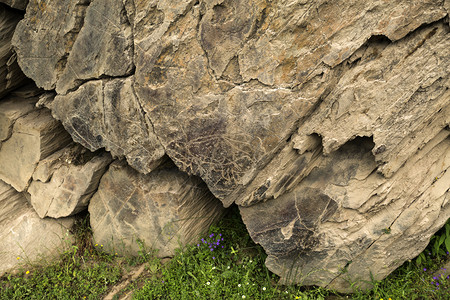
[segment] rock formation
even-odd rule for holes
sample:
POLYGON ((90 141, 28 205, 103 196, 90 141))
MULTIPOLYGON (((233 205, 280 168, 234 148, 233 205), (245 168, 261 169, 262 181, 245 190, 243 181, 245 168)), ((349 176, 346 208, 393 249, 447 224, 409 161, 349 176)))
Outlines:
POLYGON ((139 255, 140 248, 144 245, 147 250, 156 249, 159 257, 172 256, 178 247, 195 241, 203 231, 223 215, 224 209, 220 203, 208 190, 203 182, 198 178, 190 176, 178 170, 171 162, 162 164, 147 175, 140 174, 122 162, 114 162, 102 178, 97 192, 91 200, 89 207, 90 217, 95 242, 104 246, 104 250, 114 253, 139 255))
MULTIPOLYGON (((162 253, 170 253, 164 241, 148 234, 142 220, 152 216, 158 233, 166 224, 156 216, 166 215, 169 220, 185 217, 177 208, 184 198, 179 196, 164 208, 153 208, 160 201, 171 202, 152 195, 164 192, 168 175, 160 167, 168 156, 182 172, 200 177, 225 207, 237 203, 250 234, 268 253, 267 266, 286 283, 315 284, 349 292, 351 282, 366 287, 371 275, 381 280, 403 262, 416 256, 427 244, 430 237, 450 216, 449 200, 450 50, 449 19, 450 1, 407 0, 330 2, 324 0, 234 1, 225 0, 141 1, 66 0, 54 2, 31 0, 26 7, 24 19, 17 24, 12 41, 21 70, 40 87, 48 91, 40 100, 63 125, 74 141, 93 151, 104 148, 114 157, 125 158, 128 163, 114 163, 103 177, 89 209, 103 219, 92 218, 92 227, 104 228, 113 223, 118 232, 97 230, 96 239, 105 243, 116 235, 128 246, 131 238, 154 239, 162 253), (133 218, 133 226, 114 216, 114 212, 133 218), (146 196, 147 201, 141 213, 137 207, 146 196), (121 193, 130 200, 121 208, 121 193)), ((18 110, 5 114, 4 141, 0 150, 0 164, 7 165, 5 158, 15 144, 32 145, 36 156, 26 158, 27 167, 22 170, 0 168, 0 177, 18 190, 27 189, 36 166, 45 166, 44 158, 70 142, 64 138, 54 145, 45 138, 49 128, 64 136, 46 108, 28 113, 18 110), (39 118, 42 131, 30 130, 39 118)), ((171 169, 176 182, 195 180, 190 186, 200 185, 199 180, 171 169)), ((189 200, 189 214, 213 200, 207 196, 204 204, 189 200)), ((2 1, 21 10, 24 1, 2 1)), ((179 186, 178 195, 185 195, 179 186)))

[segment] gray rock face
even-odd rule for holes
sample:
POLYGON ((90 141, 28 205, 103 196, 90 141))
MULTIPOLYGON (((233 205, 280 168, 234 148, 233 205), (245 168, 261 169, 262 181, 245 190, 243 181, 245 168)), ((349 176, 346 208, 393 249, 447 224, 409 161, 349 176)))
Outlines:
POLYGON ((82 85, 79 89, 66 95, 58 95, 49 106, 54 114, 61 120, 65 128, 72 136, 74 140, 92 151, 105 147, 113 156, 126 157, 129 164, 140 172, 147 174, 157 165, 164 154, 164 150, 154 134, 151 122, 143 111, 135 96, 132 76, 124 79, 103 80, 91 81, 82 85))
MULTIPOLYGON (((99 1, 66 0, 46 6, 32 0, 23 21, 18 24, 13 40, 19 62, 26 75, 47 90, 56 89, 57 96, 46 104, 75 140, 91 150, 104 147, 115 156, 126 157, 128 164, 148 178, 121 167, 110 168, 102 193, 115 198, 117 186, 124 185, 124 199, 133 199, 125 173, 138 179, 138 194, 147 195, 145 184, 153 175, 164 154, 168 155, 180 170, 202 177, 210 190, 225 205, 238 204, 251 235, 269 254, 267 265, 286 282, 323 285, 347 292, 351 281, 370 280, 370 272, 380 279, 425 247, 428 239, 450 215, 448 211, 448 130, 450 123, 450 78, 449 1, 356 1, 339 2, 303 0, 200 1, 186 0, 173 2, 149 0, 99 1), (390 229, 391 234, 383 234, 383 228, 390 229)), ((133 227, 117 235, 128 243, 141 226, 133 227)), ((104 225, 111 221, 119 229, 121 224, 103 207, 104 225)), ((133 216, 140 225, 142 216, 133 216)))
POLYGON ((74 218, 52 219, 41 219, 29 204, 23 194, 17 192, 10 186, 0 180, 0 277, 6 272, 12 270, 18 266, 45 258, 45 259, 56 258, 65 248, 70 246, 72 241, 72 237, 69 231, 74 222, 74 218))
POLYGON ((86 14, 84 20, 84 24, 79 33, 75 41, 68 57, 66 66, 57 83, 56 88, 57 92, 61 94, 66 94, 67 90, 75 88, 85 80, 99 78, 102 76, 122 76, 129 75, 134 68, 133 61, 133 50, 132 31, 129 23, 122 2, 115 0, 108 0, 106 1, 93 1, 86 10, 86 14))
POLYGON ((12 50, 11 40, 13 36, 16 26, 23 16, 19 13, 1 4, 0 5, 0 99, 10 91, 24 83, 26 78, 17 63, 15 54, 12 50))
POLYGON ((221 217, 224 211, 219 200, 214 197, 199 178, 191 177, 179 171, 172 163, 163 165, 146 175, 141 174, 132 169, 123 162, 114 162, 101 180, 98 190, 91 199, 89 206, 90 217, 95 243, 103 245, 106 250, 113 253, 130 254, 137 255, 140 249, 137 240, 143 241, 146 247, 159 250, 157 255, 161 257, 174 255, 174 250, 180 246, 191 242, 206 230, 221 217))
POLYGON ((84 21, 84 17, 89 0, 66 0, 49 3, 49 2, 33 0, 27 5, 25 17, 17 26, 12 42, 18 55, 18 61, 21 68, 27 77, 31 78, 36 82, 37 86, 49 90, 55 88, 58 79, 64 71, 70 51, 73 46, 84 21))
POLYGON ((73 144, 60 150, 39 162, 33 175, 33 179, 27 191, 31 195, 30 201, 37 214, 42 218, 46 217, 59 218, 73 215, 87 208, 90 199, 97 188, 101 177, 112 160, 111 156, 106 153, 96 155, 78 145, 73 144))

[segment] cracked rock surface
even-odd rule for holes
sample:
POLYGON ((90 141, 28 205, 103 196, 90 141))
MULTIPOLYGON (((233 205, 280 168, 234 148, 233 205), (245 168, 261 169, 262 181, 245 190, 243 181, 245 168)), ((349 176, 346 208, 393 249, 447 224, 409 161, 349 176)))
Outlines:
POLYGON ((89 205, 90 221, 95 243, 105 246, 102 248, 111 253, 129 254, 136 255, 142 250, 138 241, 150 249, 159 249, 155 254, 159 257, 173 256, 177 248, 195 240, 208 229, 210 225, 219 220, 224 213, 224 209, 219 201, 208 190, 205 184, 199 178, 188 175, 178 170, 171 161, 166 161, 146 175, 137 172, 123 162, 116 161, 110 165, 108 170, 101 180, 100 184, 89 205))
POLYGON ((200 177, 225 207, 237 203, 252 238, 268 252, 267 266, 285 282, 327 286, 343 291, 350 290, 349 282, 356 282, 365 288, 371 273, 381 280, 405 261, 414 257, 427 245, 429 237, 450 217, 449 206, 450 45, 449 0, 388 1, 264 0, 186 0, 180 1, 134 0, 112 1, 66 0, 53 3, 31 0, 14 33, 13 43, 21 70, 40 87, 55 93, 45 104, 75 140, 92 151, 104 148, 114 156, 125 157, 137 176, 151 176, 166 154, 181 171, 200 177))
POLYGON ((14 188, 0 180, 0 239, 1 243, 0 250, 0 277, 6 272, 10 271, 25 263, 40 259, 44 257, 57 259, 61 250, 65 249, 72 241, 72 235, 68 232, 74 223, 74 218, 48 219, 41 219, 36 213, 22 193, 18 193, 14 188))
POLYGON ((33 179, 27 191, 30 195, 30 201, 37 214, 42 218, 48 217, 55 218, 67 217, 75 214, 87 208, 90 199, 98 187, 99 182, 107 167, 113 161, 109 153, 93 153, 79 145, 71 144, 66 147, 58 151, 39 162, 33 174, 33 179))

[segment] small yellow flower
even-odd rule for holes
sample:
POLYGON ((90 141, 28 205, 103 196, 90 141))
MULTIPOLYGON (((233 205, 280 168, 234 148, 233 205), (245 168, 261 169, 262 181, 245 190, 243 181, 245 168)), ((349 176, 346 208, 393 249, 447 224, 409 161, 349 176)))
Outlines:
POLYGON ((17 260, 20 260, 20 257, 17 257, 17 260))
POLYGON ((31 271, 26 271, 27 276, 30 272, 31 271))
POLYGON ((100 246, 103 247, 103 245, 100 246))
POLYGON ((95 244, 95 247, 99 246, 97 245, 99 244, 95 244))

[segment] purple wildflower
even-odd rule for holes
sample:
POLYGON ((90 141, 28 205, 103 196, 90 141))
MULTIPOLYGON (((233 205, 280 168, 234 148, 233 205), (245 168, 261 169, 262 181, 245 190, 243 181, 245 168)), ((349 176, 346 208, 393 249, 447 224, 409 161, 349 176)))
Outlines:
POLYGON ((427 271, 426 267, 425 269, 424 267, 423 271, 427 271))

